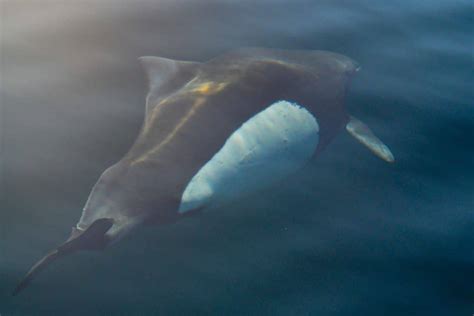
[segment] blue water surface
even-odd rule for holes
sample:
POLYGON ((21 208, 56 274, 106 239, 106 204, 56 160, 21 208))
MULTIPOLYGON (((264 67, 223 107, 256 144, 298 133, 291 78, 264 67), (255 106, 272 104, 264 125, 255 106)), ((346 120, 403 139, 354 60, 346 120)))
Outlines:
POLYGON ((471 315, 474 311, 474 178, 473 1, 432 0, 238 1, 116 1, 6 0, 1 2, 1 149, 2 179, 0 213, 0 312, 1 316, 46 315, 471 315), (146 82, 136 58, 147 54, 200 62, 244 45, 292 49, 324 49, 344 54, 359 62, 362 68, 353 81, 347 100, 348 111, 365 121, 392 150, 397 160, 395 164, 385 164, 343 132, 315 161, 282 184, 241 200, 226 208, 162 228, 147 227, 102 253, 76 253, 51 267, 17 298, 9 294, 34 261, 63 241, 79 218, 90 189, 104 169, 122 157, 135 139, 143 119, 146 82))

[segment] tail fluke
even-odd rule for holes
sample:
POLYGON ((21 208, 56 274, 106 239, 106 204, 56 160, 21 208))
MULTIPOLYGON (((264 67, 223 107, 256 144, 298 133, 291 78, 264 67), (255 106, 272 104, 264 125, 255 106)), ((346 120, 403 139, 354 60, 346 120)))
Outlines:
POLYGON ((83 250, 87 249, 92 250, 103 249, 107 242, 105 234, 113 225, 113 219, 102 218, 95 221, 84 231, 80 231, 73 229, 73 232, 68 240, 57 248, 51 251, 34 265, 28 272, 15 289, 12 294, 14 296, 18 294, 29 285, 34 278, 44 269, 59 258, 79 250, 83 250))
POLYGON ((59 251, 56 249, 49 253, 35 264, 28 272, 26 275, 20 282, 11 295, 15 296, 19 293, 30 284, 30 283, 44 268, 57 259, 61 256, 59 251))

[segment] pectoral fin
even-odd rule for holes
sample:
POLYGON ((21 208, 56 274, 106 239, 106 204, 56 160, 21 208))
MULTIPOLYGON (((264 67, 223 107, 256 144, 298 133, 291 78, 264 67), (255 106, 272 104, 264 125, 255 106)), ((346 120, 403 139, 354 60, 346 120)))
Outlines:
POLYGON ((346 126, 346 130, 355 138, 364 145, 370 150, 377 156, 382 159, 390 163, 395 161, 395 158, 390 150, 380 139, 375 136, 368 126, 367 126, 361 121, 351 115, 349 123, 346 126))

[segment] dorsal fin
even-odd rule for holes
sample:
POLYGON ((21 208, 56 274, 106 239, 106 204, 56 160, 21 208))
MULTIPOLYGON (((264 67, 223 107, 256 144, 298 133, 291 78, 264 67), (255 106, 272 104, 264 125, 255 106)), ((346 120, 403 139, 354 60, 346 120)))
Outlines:
POLYGON ((146 114, 156 105, 156 99, 178 88, 192 78, 196 73, 200 63, 196 62, 174 60, 162 57, 144 56, 139 58, 139 60, 146 74, 149 86, 149 92, 147 97, 146 114))
POLYGON ((378 138, 375 136, 368 126, 358 119, 352 116, 351 115, 349 123, 346 126, 346 130, 355 138, 364 145, 370 150, 377 156, 382 159, 388 162, 394 162, 395 159, 389 148, 378 138))

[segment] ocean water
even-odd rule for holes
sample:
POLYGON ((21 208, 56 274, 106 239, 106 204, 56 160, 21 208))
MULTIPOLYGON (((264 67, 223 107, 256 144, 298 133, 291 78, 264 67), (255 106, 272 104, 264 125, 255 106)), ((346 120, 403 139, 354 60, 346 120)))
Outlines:
POLYGON ((474 311, 474 106, 473 23, 474 9, 472 1, 433 0, 419 1, 356 0, 314 1, 123 1, 0 0, 1 165, 0 242, 0 316, 38 315, 471 315, 474 311), (392 150, 397 160, 395 164, 385 164, 343 132, 315 161, 283 183, 214 212, 165 227, 147 227, 101 253, 77 253, 48 268, 17 298, 10 295, 17 282, 37 259, 64 240, 77 220, 91 188, 102 171, 121 157, 133 143, 143 119, 146 83, 136 57, 147 55, 202 61, 243 45, 293 49, 324 49, 344 54, 360 62, 362 69, 355 77, 346 103, 351 113, 364 120, 392 150))

